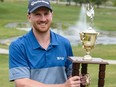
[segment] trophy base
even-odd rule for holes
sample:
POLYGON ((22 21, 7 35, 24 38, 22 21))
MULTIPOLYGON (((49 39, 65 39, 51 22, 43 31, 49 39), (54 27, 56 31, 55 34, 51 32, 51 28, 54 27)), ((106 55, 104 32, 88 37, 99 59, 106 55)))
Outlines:
POLYGON ((92 57, 89 55, 85 55, 83 58, 83 60, 92 60, 92 57))

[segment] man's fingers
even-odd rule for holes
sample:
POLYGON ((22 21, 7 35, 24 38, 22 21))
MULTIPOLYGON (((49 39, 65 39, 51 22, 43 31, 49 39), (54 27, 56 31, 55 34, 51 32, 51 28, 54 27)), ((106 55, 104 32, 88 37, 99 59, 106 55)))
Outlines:
POLYGON ((70 78, 70 79, 74 81, 79 80, 80 80, 80 77, 78 76, 74 76, 70 78))

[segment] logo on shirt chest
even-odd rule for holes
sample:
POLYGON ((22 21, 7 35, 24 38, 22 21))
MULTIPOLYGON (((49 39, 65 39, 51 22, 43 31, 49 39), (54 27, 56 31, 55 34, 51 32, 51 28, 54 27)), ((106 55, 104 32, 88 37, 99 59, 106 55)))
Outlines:
POLYGON ((57 57, 57 60, 64 60, 64 57, 57 57))

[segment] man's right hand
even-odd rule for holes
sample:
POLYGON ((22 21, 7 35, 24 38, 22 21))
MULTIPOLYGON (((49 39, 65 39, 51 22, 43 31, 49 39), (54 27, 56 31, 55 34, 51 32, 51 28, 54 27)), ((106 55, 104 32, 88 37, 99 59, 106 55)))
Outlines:
POLYGON ((78 76, 74 76, 70 78, 65 82, 65 87, 80 87, 80 82, 81 84, 80 77, 78 76))

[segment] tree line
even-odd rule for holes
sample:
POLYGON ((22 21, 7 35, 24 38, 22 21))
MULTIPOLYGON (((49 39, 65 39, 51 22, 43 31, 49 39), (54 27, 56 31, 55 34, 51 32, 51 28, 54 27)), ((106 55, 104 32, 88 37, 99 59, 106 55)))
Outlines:
POLYGON ((0 0, 0 2, 4 2, 4 0, 0 0))
POLYGON ((100 4, 101 5, 103 3, 107 2, 109 0, 73 0, 77 6, 77 4, 83 5, 81 4, 86 3, 90 3, 90 2, 96 5, 97 5, 98 9, 100 4))
MULTIPOLYGON (((75 2, 75 5, 79 4, 82 5, 84 3, 90 3, 90 2, 96 5, 97 5, 98 9, 100 4, 101 5, 107 2, 107 1, 111 1, 111 0, 66 0, 67 2, 66 6, 67 5, 71 5, 71 1, 75 2)), ((113 3, 114 3, 114 6, 116 6, 116 0, 112 0, 113 3)), ((6 0, 0 0, 0 2, 4 2, 6 0)), ((56 0, 56 2, 60 1, 59 2, 64 0, 56 0)))
MULTIPOLYGON (((79 3, 80 7, 83 3, 91 3, 98 6, 96 7, 99 8, 99 6, 107 2, 107 1, 111 1, 111 0, 67 0, 67 5, 71 5, 71 1, 75 2, 75 5, 78 5, 79 3)), ((116 0, 112 0, 113 5, 114 4, 115 7, 116 5, 116 0)))

